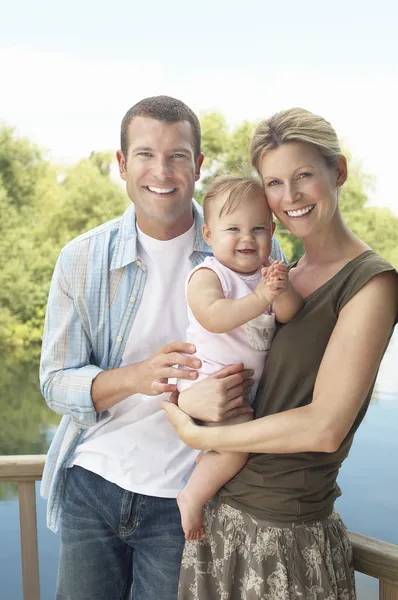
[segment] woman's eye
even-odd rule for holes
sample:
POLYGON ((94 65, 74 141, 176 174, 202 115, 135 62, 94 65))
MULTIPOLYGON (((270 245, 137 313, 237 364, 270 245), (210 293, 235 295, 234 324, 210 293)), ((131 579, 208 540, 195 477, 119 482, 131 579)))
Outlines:
POLYGON ((299 174, 299 178, 303 178, 312 176, 312 173, 306 172, 304 172, 299 174))
POLYGON ((270 187, 272 187, 277 185, 281 183, 279 180, 273 180, 268 183, 269 188, 270 187))

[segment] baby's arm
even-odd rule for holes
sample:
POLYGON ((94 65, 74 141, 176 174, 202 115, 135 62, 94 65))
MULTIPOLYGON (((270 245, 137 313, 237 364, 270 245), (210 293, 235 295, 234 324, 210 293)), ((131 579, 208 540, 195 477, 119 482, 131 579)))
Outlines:
POLYGON ((207 330, 214 333, 225 333, 261 315, 269 307, 270 301, 265 295, 254 292, 238 299, 228 299, 224 297, 220 281, 213 270, 203 268, 196 271, 192 276, 188 284, 187 296, 189 305, 193 314, 199 323, 207 330))
POLYGON ((264 279, 259 285, 263 285, 267 290, 268 295, 272 300, 272 309, 278 321, 284 323, 290 321, 297 313, 303 307, 304 303, 302 296, 297 292, 289 280, 287 268, 283 261, 277 262, 276 261, 267 268, 263 268, 262 272, 264 279))

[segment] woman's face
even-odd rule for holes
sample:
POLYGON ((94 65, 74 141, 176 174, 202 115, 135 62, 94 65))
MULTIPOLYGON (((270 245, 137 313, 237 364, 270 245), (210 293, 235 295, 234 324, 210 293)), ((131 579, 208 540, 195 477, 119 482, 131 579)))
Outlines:
POLYGON ((279 221, 297 237, 304 238, 315 232, 319 232, 330 224, 337 212, 338 200, 338 190, 345 181, 347 176, 346 161, 344 157, 340 158, 335 167, 328 167, 325 160, 315 146, 300 142, 288 142, 272 150, 266 152, 260 161, 260 169, 264 184, 265 193, 270 207, 279 221))

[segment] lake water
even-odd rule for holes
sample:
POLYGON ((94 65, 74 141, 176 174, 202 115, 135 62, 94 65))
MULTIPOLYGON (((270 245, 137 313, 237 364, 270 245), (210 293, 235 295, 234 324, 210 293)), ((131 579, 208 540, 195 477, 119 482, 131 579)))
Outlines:
MULTIPOLYGON (((342 468, 339 477, 339 483, 344 495, 337 502, 337 508, 350 529, 398 545, 398 335, 396 331, 381 367, 373 400, 365 419, 357 434, 349 456, 342 468)), ((12 395, 9 389, 0 394, 1 405, 4 409, 0 426, 0 454, 16 454, 45 453, 54 428, 54 417, 45 407, 34 384, 26 385, 26 377, 21 377, 17 388, 12 395)), ((22 600, 21 570, 18 504, 15 485, 0 483, 0 600, 22 600)), ((59 538, 45 528, 45 503, 39 496, 39 485, 37 483, 40 574, 41 600, 53 600, 56 580, 59 538)), ((370 577, 357 576, 358 600, 378 599, 378 582, 370 577)))

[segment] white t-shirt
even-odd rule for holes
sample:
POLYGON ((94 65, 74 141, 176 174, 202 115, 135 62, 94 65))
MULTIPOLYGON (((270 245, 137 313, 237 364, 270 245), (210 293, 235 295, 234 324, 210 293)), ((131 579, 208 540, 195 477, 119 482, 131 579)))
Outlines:
MULTIPOLYGON (((134 394, 109 409, 110 416, 88 430, 83 441, 77 448, 72 462, 93 472, 129 491, 160 497, 175 497, 186 483, 193 469, 198 452, 181 442, 168 420, 166 413, 160 409, 160 404, 169 394, 154 396, 134 394)), ((159 241, 146 235, 138 229, 138 254, 147 271, 147 277, 142 300, 123 354, 121 366, 139 362, 154 354, 162 346, 172 341, 185 339, 188 320, 184 289, 186 279, 193 266, 189 258, 193 250, 196 232, 194 224, 189 231, 169 241, 159 241)))

